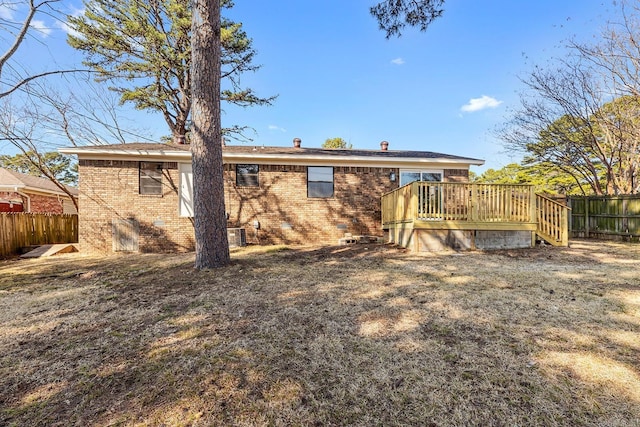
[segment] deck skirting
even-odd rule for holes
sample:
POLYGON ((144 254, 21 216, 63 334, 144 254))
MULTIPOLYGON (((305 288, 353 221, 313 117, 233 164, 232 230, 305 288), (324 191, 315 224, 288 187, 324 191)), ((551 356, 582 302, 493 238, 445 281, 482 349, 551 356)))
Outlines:
POLYGON ((509 249, 533 247, 535 243, 535 237, 536 223, 479 223, 474 226, 470 223, 460 223, 453 221, 416 221, 393 224, 388 224, 384 227, 388 232, 389 242, 397 244, 416 252, 438 251, 450 249, 459 250, 478 250, 509 249))

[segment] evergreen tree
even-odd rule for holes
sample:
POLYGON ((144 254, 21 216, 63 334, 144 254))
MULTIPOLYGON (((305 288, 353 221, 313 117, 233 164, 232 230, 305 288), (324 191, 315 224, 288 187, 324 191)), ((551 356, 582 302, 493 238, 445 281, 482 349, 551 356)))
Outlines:
POLYGON ((41 154, 31 151, 24 153, 16 154, 15 156, 5 155, 0 155, 0 167, 21 173, 49 179, 49 175, 60 183, 73 186, 77 185, 77 163, 73 162, 71 158, 56 152, 48 152, 41 154), (49 173, 44 174, 43 169, 49 173))
POLYGON ((324 143, 322 145, 323 148, 330 149, 352 149, 352 144, 346 142, 344 139, 338 137, 336 138, 330 138, 326 139, 324 143))
MULTIPOLYGON (((191 13, 188 0, 88 0, 84 15, 69 18, 69 23, 78 34, 68 36, 70 45, 86 54, 85 64, 99 73, 99 79, 113 83, 112 89, 120 93, 122 102, 132 102, 137 109, 158 111, 162 114, 171 132, 174 143, 185 141, 192 103, 191 46, 191 13)), ((251 40, 244 31, 241 24, 222 18, 220 36, 222 45, 221 52, 221 77, 225 83, 220 95, 222 101, 242 106, 270 104, 274 98, 260 98, 249 88, 241 88, 240 77, 245 72, 258 70, 259 66, 252 63, 255 55, 251 40)), ((221 0, 222 7, 230 8, 234 5, 231 0, 221 0)), ((237 126, 229 131, 242 129, 237 126)))
POLYGON ((489 169, 478 176, 474 176, 472 182, 495 184, 527 184, 534 185, 537 192, 542 192, 552 194, 575 195, 581 195, 588 194, 591 188, 587 182, 576 180, 576 177, 558 167, 558 166, 548 162, 539 162, 531 158, 525 158, 521 164, 515 163, 511 163, 500 169, 489 169))
MULTIPOLYGON (((194 133, 192 139, 192 156, 194 184, 194 223, 196 243, 196 260, 195 267, 199 269, 223 267, 230 262, 228 242, 226 235, 226 223, 224 199, 222 150, 221 146, 220 109, 221 48, 220 43, 220 0, 192 0, 193 13, 192 20, 192 58, 193 81, 192 89, 194 94, 193 113, 194 133)), ((392 8, 388 12, 383 9, 371 10, 383 29, 388 23, 387 36, 399 34, 399 30, 405 23, 409 25, 419 25, 423 30, 436 16, 426 13, 419 16, 413 16, 412 11, 427 11, 430 4, 442 4, 444 0, 386 0, 389 5, 404 6, 400 12, 392 8)))

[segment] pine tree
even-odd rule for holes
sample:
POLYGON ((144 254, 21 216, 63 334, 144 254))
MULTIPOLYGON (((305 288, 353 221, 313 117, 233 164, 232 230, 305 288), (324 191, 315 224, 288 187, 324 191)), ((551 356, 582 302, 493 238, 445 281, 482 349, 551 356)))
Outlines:
MULTIPOLYGON (((188 0, 89 0, 83 15, 69 18, 69 23, 76 33, 69 36, 69 44, 87 55, 84 64, 98 72, 99 78, 112 84, 112 89, 120 93, 122 102, 131 102, 137 109, 158 111, 162 114, 171 132, 173 142, 184 142, 192 103, 191 48, 191 24, 192 18, 188 0)), ((274 98, 260 98, 249 88, 241 88, 240 77, 243 73, 257 70, 260 66, 252 64, 256 53, 252 46, 252 41, 243 30, 241 24, 222 18, 221 23, 221 77, 226 85, 220 95, 222 101, 244 106, 270 104, 274 98)), ((234 4, 229 0, 222 0, 222 6, 229 8, 234 4)))
POLYGON ((196 247, 195 267, 199 269, 223 267, 230 262, 229 246, 226 231, 226 217, 224 199, 224 188, 221 137, 220 83, 221 79, 220 4, 219 0, 193 0, 192 43, 193 67, 193 80, 192 84, 193 100, 192 112, 194 125, 191 144, 194 194, 194 223, 196 247))
MULTIPOLYGON (((194 94, 193 109, 194 134, 192 138, 192 156, 194 184, 194 197, 196 252, 196 260, 195 267, 199 269, 223 267, 230 262, 228 243, 226 232, 226 221, 224 201, 223 172, 220 121, 220 62, 221 56, 220 35, 220 0, 192 0, 193 13, 192 62, 193 78, 192 89, 194 94)), ((428 13, 430 4, 442 4, 444 0, 386 0, 390 6, 407 5, 399 10, 391 8, 388 13, 397 13, 389 18, 384 10, 371 10, 378 19, 383 30, 386 18, 391 30, 387 29, 387 36, 399 34, 399 29, 406 25, 420 25, 423 30, 434 17, 428 13), (425 13, 418 17, 413 16, 414 9, 425 13)))

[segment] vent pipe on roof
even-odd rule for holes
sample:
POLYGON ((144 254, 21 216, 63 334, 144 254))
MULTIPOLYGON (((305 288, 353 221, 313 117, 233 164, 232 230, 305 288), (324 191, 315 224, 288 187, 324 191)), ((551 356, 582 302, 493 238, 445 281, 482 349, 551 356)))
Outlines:
POLYGON ((388 148, 389 142, 385 141, 382 141, 380 144, 381 150, 384 151, 388 151, 388 148))
POLYGON ((226 142, 224 137, 222 137, 221 140, 221 145, 222 147, 226 147, 226 142))
POLYGON ((294 138, 293 140, 293 144, 294 148, 300 148, 301 146, 301 139, 299 138, 294 138))

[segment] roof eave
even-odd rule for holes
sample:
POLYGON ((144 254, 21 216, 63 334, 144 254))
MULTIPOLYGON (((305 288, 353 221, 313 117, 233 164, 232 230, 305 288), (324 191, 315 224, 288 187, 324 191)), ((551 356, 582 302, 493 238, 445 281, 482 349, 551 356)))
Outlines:
MULTIPOLYGON (((25 186, 21 191, 25 191, 37 193, 41 193, 55 195, 66 197, 69 197, 69 194, 68 194, 62 190, 53 190, 27 186, 25 186)), ((78 197, 78 195, 72 194, 73 197, 78 197)))
POLYGON ((120 157, 131 156, 143 156, 156 157, 160 156, 165 157, 171 157, 190 158, 191 154, 190 151, 162 150, 128 150, 124 149, 116 150, 101 149, 97 148, 75 147, 71 147, 67 148, 61 148, 57 151, 64 154, 75 154, 79 156, 97 155, 100 156, 116 156, 120 157))
MULTIPOLYGON (((329 162, 340 164, 377 164, 392 165, 415 164, 452 164, 483 165, 485 160, 459 157, 450 158, 442 157, 433 158, 366 156, 354 156, 316 155, 280 154, 256 153, 236 153, 223 151, 223 160, 229 160, 253 162, 277 161, 284 164, 302 164, 316 162, 324 163, 329 162)), ((108 158, 113 159, 124 158, 135 159, 142 157, 160 160, 191 160, 191 152, 187 151, 163 150, 115 150, 76 148, 63 148, 58 151, 64 154, 74 154, 85 158, 94 157, 98 159, 108 158)))
POLYGON ((290 154, 271 154, 223 153, 223 159, 240 160, 283 160, 289 162, 305 163, 311 161, 331 162, 340 163, 382 163, 387 164, 396 163, 400 164, 413 163, 461 163, 473 165, 483 165, 485 160, 457 157, 448 158, 444 157, 437 157, 431 158, 423 157, 419 158, 413 157, 394 157, 372 156, 351 156, 347 155, 343 156, 325 155, 306 155, 302 156, 290 154))
POLYGON ((20 189, 26 188, 24 184, 14 184, 6 185, 0 184, 0 191, 17 191, 20 189))

